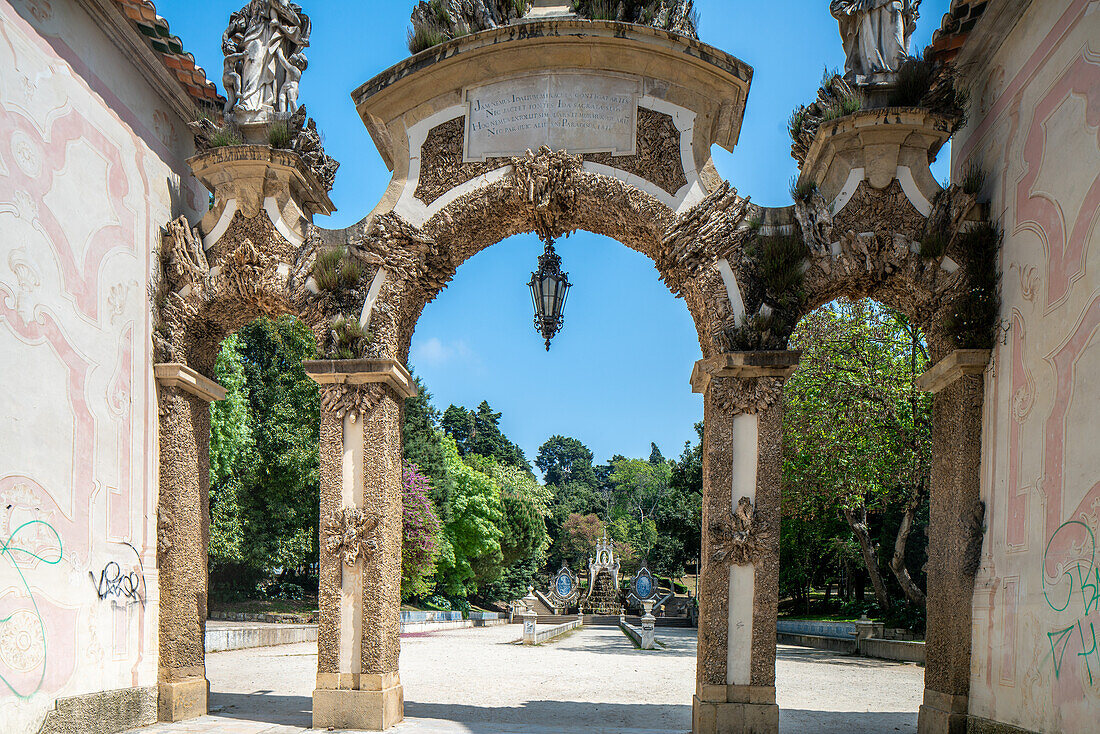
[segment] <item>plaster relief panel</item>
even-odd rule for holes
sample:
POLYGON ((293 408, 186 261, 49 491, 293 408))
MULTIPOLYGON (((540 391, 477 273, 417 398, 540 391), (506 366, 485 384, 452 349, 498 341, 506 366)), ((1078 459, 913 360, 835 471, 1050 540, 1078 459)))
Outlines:
POLYGON ((619 155, 635 155, 636 129, 641 80, 636 78, 585 72, 568 72, 522 76, 465 90, 465 98, 468 108, 465 153, 465 162, 484 161, 493 157, 512 157, 546 146, 553 150, 566 150, 572 154, 608 152, 619 155))

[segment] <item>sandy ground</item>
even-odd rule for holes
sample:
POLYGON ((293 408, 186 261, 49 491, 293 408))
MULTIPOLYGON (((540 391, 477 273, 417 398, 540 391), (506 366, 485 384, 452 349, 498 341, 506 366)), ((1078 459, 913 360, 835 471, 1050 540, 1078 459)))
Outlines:
MULTIPOLYGON (((657 638, 667 646, 659 651, 637 651, 617 628, 585 628, 544 646, 528 647, 512 644, 520 634, 517 626, 446 631, 404 637, 400 664, 406 702, 406 721, 392 731, 399 734, 681 734, 691 727, 691 699, 695 685, 695 630, 661 629, 657 638)), ((919 666, 840 656, 827 652, 780 646, 777 672, 782 734, 876 734, 916 731, 917 710, 923 694, 923 669, 919 666)), ((312 691, 316 667, 316 645, 306 644, 211 654, 206 657, 212 690, 211 715, 192 722, 146 728, 146 734, 184 734, 218 732, 226 734, 301 734, 310 724, 312 691)))

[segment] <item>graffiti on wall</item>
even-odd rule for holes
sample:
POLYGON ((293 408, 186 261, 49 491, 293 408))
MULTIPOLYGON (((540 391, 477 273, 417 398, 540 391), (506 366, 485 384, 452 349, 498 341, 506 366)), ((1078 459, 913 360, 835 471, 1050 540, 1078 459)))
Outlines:
POLYGON ((16 573, 30 606, 18 609, 0 618, 0 680, 6 689, 19 698, 28 699, 41 689, 46 677, 48 645, 45 623, 36 598, 26 574, 36 568, 38 564, 57 565, 62 561, 62 543, 60 535, 54 527, 46 521, 35 519, 20 524, 0 546, 0 556, 16 573), (36 680, 32 674, 39 670, 36 680), (9 671, 16 674, 9 677, 9 671))
POLYGON ((1068 615, 1057 628, 1047 633, 1052 656, 1055 677, 1060 679, 1069 666, 1077 666, 1077 672, 1083 674, 1090 687, 1100 674, 1100 652, 1097 647, 1096 620, 1089 619, 1095 612, 1100 611, 1100 569, 1096 562, 1096 539, 1094 531, 1085 522, 1074 520, 1062 524, 1050 538, 1043 555, 1043 591, 1047 606, 1056 613, 1068 615), (1065 624, 1065 619, 1071 619, 1070 624, 1065 624))
POLYGON ((98 596, 101 601, 110 600, 120 605, 139 604, 144 605, 145 600, 144 595, 145 584, 140 555, 135 547, 129 543, 123 543, 133 551, 138 563, 128 571, 124 571, 118 562, 114 561, 108 562, 98 576, 90 570, 89 574, 98 596))

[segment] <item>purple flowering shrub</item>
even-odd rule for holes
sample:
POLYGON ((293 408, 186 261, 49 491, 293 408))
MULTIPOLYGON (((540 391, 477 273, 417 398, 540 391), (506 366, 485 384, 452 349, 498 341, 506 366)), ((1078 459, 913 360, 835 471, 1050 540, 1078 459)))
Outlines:
POLYGON ((402 599, 427 596, 434 588, 433 579, 440 550, 439 538, 441 530, 439 518, 429 496, 430 480, 421 474, 417 465, 405 462, 402 473, 402 483, 404 506, 403 519, 402 574, 402 599))

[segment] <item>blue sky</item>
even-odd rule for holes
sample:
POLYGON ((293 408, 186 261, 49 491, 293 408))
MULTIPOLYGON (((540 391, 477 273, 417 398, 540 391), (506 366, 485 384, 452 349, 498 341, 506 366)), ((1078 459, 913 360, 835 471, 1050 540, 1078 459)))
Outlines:
MULTIPOLYGON (((542 247, 533 235, 511 238, 462 265, 451 285, 426 309, 417 329, 410 361, 441 410, 453 403, 474 407, 483 399, 504 414, 501 428, 533 458, 545 438, 560 433, 583 440, 601 463, 617 453, 648 458, 651 440, 669 457, 678 455, 702 415, 702 397, 692 394, 687 379, 700 354, 696 333, 685 305, 666 291, 650 260, 608 239, 580 231, 557 246, 573 284, 564 329, 547 355, 533 326, 528 281, 542 247)), ((828 13, 828 0, 695 0, 701 16, 700 39, 741 59, 756 69, 740 140, 733 155, 715 146, 714 159, 720 173, 754 202, 772 207, 790 204, 789 181, 797 171, 785 128, 791 109, 814 98, 824 67, 842 67, 844 60, 836 23, 828 13)), ((303 0, 313 20, 313 37, 300 97, 325 136, 327 152, 342 163, 332 197, 339 210, 317 224, 337 229, 357 222, 377 204, 390 176, 356 113, 349 94, 356 87, 407 56, 406 33, 413 0, 384 2, 355 0, 303 0)), ((221 81, 220 41, 230 13, 242 6, 245 0, 157 0, 158 8, 213 80, 221 81)), ((947 8, 948 0, 924 0, 914 48, 926 46, 947 8)), ((940 181, 947 177, 947 151, 933 169, 940 181)))

